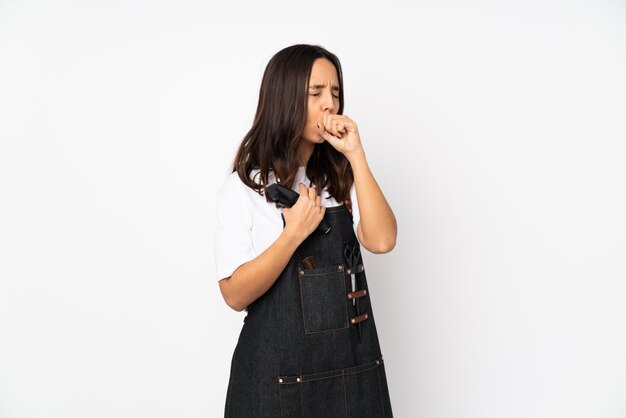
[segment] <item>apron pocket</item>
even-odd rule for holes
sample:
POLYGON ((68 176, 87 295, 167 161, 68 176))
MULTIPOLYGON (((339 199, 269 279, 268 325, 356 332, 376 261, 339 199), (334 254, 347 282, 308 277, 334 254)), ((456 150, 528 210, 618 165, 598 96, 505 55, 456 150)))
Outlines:
POLYGON ((340 376, 333 378, 313 381, 301 384, 300 383, 288 384, 279 384, 279 389, 281 418, 300 418, 304 417, 309 418, 315 418, 319 417, 330 418, 346 418, 346 406, 343 385, 343 378, 340 376))
POLYGON ((379 369, 383 363, 380 357, 374 361, 347 368, 296 376, 279 376, 278 380, 281 414, 282 418, 298 417, 311 418, 322 417, 326 418, 367 417, 385 417, 384 393, 381 388, 380 372, 385 373, 379 369))
POLYGON ((311 334, 335 331, 349 328, 344 266, 341 264, 315 269, 306 269, 298 268, 302 312, 305 334, 311 334))

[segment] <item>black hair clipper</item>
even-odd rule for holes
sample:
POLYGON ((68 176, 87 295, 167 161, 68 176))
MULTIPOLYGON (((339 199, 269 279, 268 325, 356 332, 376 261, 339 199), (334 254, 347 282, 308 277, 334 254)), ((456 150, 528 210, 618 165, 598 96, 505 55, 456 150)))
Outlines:
MULTIPOLYGON (((299 193, 282 185, 275 183, 267 187, 266 190, 271 199, 280 206, 291 208, 295 204, 299 197, 299 193)), ((331 229, 331 228, 326 219, 322 219, 316 230, 319 230, 323 234, 328 233, 331 229)), ((281 213, 284 228, 286 223, 283 214, 281 213)))

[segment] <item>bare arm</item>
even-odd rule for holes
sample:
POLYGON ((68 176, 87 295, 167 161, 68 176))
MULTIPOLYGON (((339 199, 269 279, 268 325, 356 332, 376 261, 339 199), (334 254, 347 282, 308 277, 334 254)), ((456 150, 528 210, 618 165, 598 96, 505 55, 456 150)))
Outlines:
POLYGON ((374 253, 387 253, 395 247, 397 234, 397 225, 395 217, 381 190, 369 168, 364 152, 350 157, 350 162, 353 172, 360 216, 360 221, 357 227, 357 232, 359 240, 365 248, 374 253))
POLYGON ((285 227, 276 241, 262 253, 255 258, 238 267, 231 276, 219 281, 220 290, 224 299, 228 306, 237 311, 241 311, 271 288, 286 266, 297 248, 317 227, 325 215, 325 207, 321 206, 321 197, 316 195, 316 188, 308 188, 301 183, 299 200, 290 208, 283 208, 282 212, 285 219, 285 227))
POLYGON ((318 124, 319 132, 335 149, 344 154, 350 163, 354 177, 354 181, 360 215, 360 221, 357 227, 358 239, 365 248, 374 253, 385 253, 390 251, 396 246, 397 226, 395 217, 380 188, 374 178, 369 168, 356 123, 346 115, 324 114, 323 127, 318 124))
POLYGON ((289 230, 284 229, 279 238, 262 253, 255 258, 237 268, 231 276, 219 281, 220 290, 228 306, 237 311, 241 311, 263 294, 272 286, 288 263, 294 252, 301 242, 299 238, 291 234, 289 230))

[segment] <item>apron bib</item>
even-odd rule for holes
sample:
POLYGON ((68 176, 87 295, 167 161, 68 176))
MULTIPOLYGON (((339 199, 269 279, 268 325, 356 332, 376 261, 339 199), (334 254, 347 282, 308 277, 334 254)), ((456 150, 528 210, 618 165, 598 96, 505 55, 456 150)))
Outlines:
POLYGON ((363 262, 359 256, 352 267, 346 259, 344 249, 361 248, 354 232, 352 218, 345 204, 326 208, 324 217, 332 228, 326 235, 316 230, 298 247, 282 273, 267 292, 250 304, 232 358, 225 408, 225 417, 310 418, 346 418, 351 417, 368 418, 393 417, 384 366, 375 324, 363 262), (352 292, 351 272, 356 276, 356 292, 352 292))

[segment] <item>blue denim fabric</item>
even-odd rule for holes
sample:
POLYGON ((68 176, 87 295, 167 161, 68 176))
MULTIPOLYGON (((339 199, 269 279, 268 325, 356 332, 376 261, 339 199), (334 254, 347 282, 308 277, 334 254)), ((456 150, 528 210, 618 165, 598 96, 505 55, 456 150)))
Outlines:
POLYGON ((225 407, 225 417, 276 418, 290 417, 307 418, 357 417, 362 418, 393 417, 383 360, 379 344, 364 267, 356 269, 356 290, 367 289, 366 295, 358 299, 360 314, 367 313, 369 317, 361 322, 361 340, 357 328, 350 320, 357 316, 356 308, 346 295, 351 289, 351 280, 343 251, 346 245, 359 246, 346 205, 326 208, 325 217, 333 229, 326 235, 316 230, 299 246, 280 276, 269 290, 250 305, 233 354, 225 407), (302 259, 312 255, 315 262, 315 269, 306 269, 302 259))

